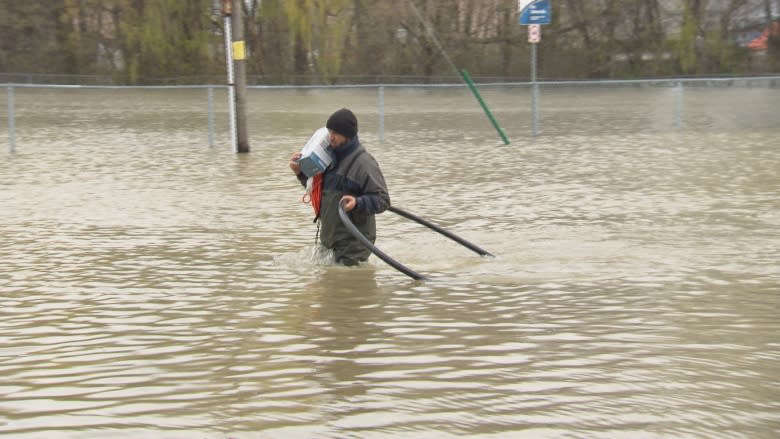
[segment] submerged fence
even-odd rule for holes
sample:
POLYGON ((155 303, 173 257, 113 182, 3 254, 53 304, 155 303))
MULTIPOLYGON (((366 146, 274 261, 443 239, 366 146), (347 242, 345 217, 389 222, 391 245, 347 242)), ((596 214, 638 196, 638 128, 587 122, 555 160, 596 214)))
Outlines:
MULTIPOLYGON (((738 90, 737 95, 719 97, 720 117, 710 123, 717 123, 729 117, 729 112, 756 111, 756 118, 741 116, 751 126, 774 128, 780 127, 780 76, 719 78, 682 78, 643 80, 504 82, 477 84, 477 88, 486 94, 486 105, 499 115, 517 136, 533 138, 548 128, 552 133, 568 129, 580 129, 590 123, 599 125, 609 123, 594 117, 593 113, 602 112, 607 120, 611 117, 617 120, 621 110, 603 99, 604 91, 629 90, 642 92, 622 94, 614 102, 639 113, 652 112, 665 121, 658 129, 682 129, 699 125, 702 119, 714 119, 705 115, 713 101, 697 99, 697 93, 703 90, 738 90), (743 95, 747 106, 765 94, 771 95, 761 99, 764 105, 757 109, 731 108, 733 96, 743 95), (581 118, 583 125, 573 126, 572 118, 581 118), (576 115, 563 121, 558 118, 560 114, 576 115)), ((352 105, 351 100, 362 100, 363 115, 374 112, 376 119, 369 124, 380 142, 386 140, 387 114, 404 107, 408 96, 425 96, 426 107, 419 112, 436 112, 447 118, 447 113, 463 112, 465 108, 474 113, 471 117, 484 118, 478 103, 468 96, 467 84, 394 84, 315 86, 248 86, 249 93, 257 96, 257 103, 249 108, 249 112, 264 110, 263 93, 314 93, 300 99, 319 99, 317 93, 338 93, 334 106, 352 105), (451 97, 456 95, 460 98, 455 102, 451 97)), ((141 90, 182 92, 189 89, 192 94, 188 103, 197 114, 199 105, 206 122, 203 136, 211 147, 218 142, 218 125, 226 115, 225 102, 215 96, 228 90, 226 85, 129 86, 18 84, 0 84, 6 95, 8 150, 13 152, 17 150, 19 113, 34 114, 37 110, 28 104, 20 104, 19 95, 31 91, 104 90, 109 101, 114 94, 141 90)), ((294 106, 281 108, 278 112, 296 111, 294 106)), ((145 104, 142 96, 135 105, 142 108, 145 104)), ((112 102, 107 102, 105 111, 109 111, 112 102)), ((171 104, 171 112, 176 113, 175 104, 171 104)))

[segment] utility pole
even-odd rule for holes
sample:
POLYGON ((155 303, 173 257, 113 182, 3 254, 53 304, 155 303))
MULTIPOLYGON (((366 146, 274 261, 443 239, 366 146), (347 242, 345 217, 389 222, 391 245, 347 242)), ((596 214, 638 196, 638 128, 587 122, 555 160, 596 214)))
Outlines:
POLYGON ((242 0, 233 0, 233 7, 235 18, 233 21, 233 43, 236 96, 237 153, 248 153, 250 149, 248 138, 246 107, 246 96, 247 92, 246 83, 246 47, 244 39, 244 28, 242 0))
POLYGON ((250 151, 248 139, 246 116, 246 54, 241 0, 222 0, 222 13, 224 17, 226 57, 228 78, 229 110, 231 133, 231 142, 235 152, 246 153, 250 151))

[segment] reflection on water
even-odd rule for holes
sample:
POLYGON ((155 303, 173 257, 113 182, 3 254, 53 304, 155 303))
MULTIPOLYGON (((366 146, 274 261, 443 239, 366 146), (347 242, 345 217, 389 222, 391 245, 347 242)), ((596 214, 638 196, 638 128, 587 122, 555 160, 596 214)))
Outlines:
MULTIPOLYGON (((206 144, 204 100, 199 95, 134 92, 117 101, 99 91, 18 93, 17 152, 0 155, 0 422, 0 433, 16 437, 455 437, 776 437, 780 432, 780 324, 776 312, 780 303, 780 226, 778 125, 746 125, 731 117, 715 92, 688 93, 689 129, 676 133, 663 108, 670 95, 663 90, 581 93, 568 98, 547 93, 546 134, 534 141, 523 138, 524 128, 508 122, 525 116, 501 93, 485 93, 514 142, 504 147, 467 94, 387 91, 387 141, 377 142, 374 97, 370 92, 259 92, 252 96, 252 154, 239 156, 206 144), (285 161, 334 108, 352 102, 360 117, 364 142, 383 165, 395 205, 427 218, 492 252, 497 258, 482 258, 421 226, 390 213, 380 215, 378 247, 433 280, 415 283, 374 257, 358 269, 329 265, 314 253, 315 226, 285 161)), ((756 105, 777 108, 777 90, 743 90, 756 105)), ((740 102, 739 90, 725 90, 731 103, 740 102)))

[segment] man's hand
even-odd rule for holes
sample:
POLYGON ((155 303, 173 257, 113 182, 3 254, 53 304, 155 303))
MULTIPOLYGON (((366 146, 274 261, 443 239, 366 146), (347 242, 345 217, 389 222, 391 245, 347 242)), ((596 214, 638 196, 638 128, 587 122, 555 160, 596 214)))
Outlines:
POLYGON ((343 207, 345 212, 348 212, 352 210, 356 207, 357 203, 357 201, 355 197, 350 195, 344 195, 341 199, 341 203, 343 207))
POLYGON ((298 162, 302 155, 300 152, 297 152, 292 155, 290 160, 289 165, 292 171, 297 175, 301 172, 300 169, 300 165, 298 162))

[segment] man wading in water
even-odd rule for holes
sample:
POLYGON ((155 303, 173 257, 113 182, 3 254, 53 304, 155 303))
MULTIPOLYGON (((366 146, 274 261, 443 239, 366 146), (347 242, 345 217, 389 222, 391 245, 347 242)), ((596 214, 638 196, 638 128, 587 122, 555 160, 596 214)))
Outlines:
MULTIPOLYGON (((320 242, 326 248, 333 250, 336 262, 345 265, 355 265, 368 259, 371 251, 351 234, 339 217, 338 210, 339 203, 343 203, 343 208, 353 223, 367 239, 374 243, 376 239, 376 228, 375 215, 385 211, 390 205, 390 199, 386 184, 379 165, 372 155, 362 146, 357 136, 358 124, 356 117, 350 110, 345 108, 337 111, 328 118, 326 126, 329 132, 329 148, 333 153, 334 159, 324 172, 315 176, 311 196, 317 217, 321 223, 320 242)), ((306 186, 308 178, 301 170, 299 161, 302 155, 299 151, 292 155, 289 165, 301 183, 306 186)))

